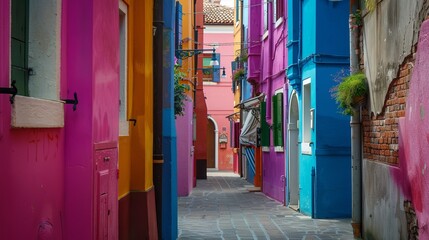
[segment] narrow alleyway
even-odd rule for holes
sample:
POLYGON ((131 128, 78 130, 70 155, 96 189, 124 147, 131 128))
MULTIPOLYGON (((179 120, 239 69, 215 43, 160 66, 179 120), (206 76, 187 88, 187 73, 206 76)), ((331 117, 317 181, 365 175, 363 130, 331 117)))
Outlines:
POLYGON ((198 180, 197 185, 190 196, 179 198, 179 239, 291 239, 353 239, 352 230, 349 219, 339 220, 314 220, 310 218, 281 205, 277 202, 268 198, 260 192, 249 192, 246 188, 247 182, 236 175, 230 173, 214 172, 208 172, 208 180, 198 180))

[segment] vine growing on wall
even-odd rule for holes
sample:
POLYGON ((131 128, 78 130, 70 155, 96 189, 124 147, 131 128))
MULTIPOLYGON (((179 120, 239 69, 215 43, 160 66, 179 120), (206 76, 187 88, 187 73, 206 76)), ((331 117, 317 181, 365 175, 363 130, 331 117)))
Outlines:
POLYGON ((367 11, 371 12, 375 9, 377 2, 377 0, 365 0, 365 6, 367 10, 367 11))
POLYGON ((185 101, 187 101, 187 98, 186 91, 190 90, 190 89, 189 85, 180 82, 185 77, 185 73, 184 73, 180 71, 180 66, 176 64, 175 63, 174 70, 174 109, 175 117, 184 115, 185 107, 185 101))

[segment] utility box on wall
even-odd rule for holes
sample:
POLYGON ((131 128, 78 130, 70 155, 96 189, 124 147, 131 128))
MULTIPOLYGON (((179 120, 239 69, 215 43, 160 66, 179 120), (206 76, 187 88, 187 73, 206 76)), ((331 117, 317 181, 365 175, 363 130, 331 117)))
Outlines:
POLYGON ((94 155, 95 162, 94 175, 94 187, 95 191, 94 207, 96 219, 95 222, 95 230, 97 235, 97 239, 111 239, 118 234, 117 231, 118 228, 117 223, 118 202, 117 204, 117 185, 118 171, 117 167, 118 159, 118 151, 116 142, 104 143, 95 144, 94 155))
POLYGON ((221 135, 220 133, 219 140, 219 146, 221 149, 225 149, 227 148, 228 138, 227 134, 226 133, 222 133, 221 135))

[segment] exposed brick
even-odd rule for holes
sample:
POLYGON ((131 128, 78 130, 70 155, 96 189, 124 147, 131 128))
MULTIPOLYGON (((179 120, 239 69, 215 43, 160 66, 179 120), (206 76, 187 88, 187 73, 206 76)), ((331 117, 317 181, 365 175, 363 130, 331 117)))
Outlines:
POLYGON ((364 157, 371 160, 383 162, 389 164, 398 164, 399 160, 398 155, 398 134, 399 136, 398 128, 399 118, 405 117, 406 102, 412 70, 409 63, 414 61, 413 53, 405 59, 399 70, 396 78, 391 83, 387 92, 383 112, 377 116, 375 116, 369 112, 369 110, 364 108, 362 112, 363 137, 363 147, 364 157))

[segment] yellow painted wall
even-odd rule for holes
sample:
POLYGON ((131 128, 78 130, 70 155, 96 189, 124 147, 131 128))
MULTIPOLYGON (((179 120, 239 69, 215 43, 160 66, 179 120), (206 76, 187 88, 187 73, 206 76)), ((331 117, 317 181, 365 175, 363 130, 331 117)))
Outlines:
MULTIPOLYGON (((182 20, 182 49, 195 49, 194 44, 193 38, 194 39, 194 0, 181 0, 179 1, 182 5, 182 13, 183 11, 182 20)), ((182 66, 181 71, 186 74, 186 78, 181 82, 190 85, 190 90, 186 93, 191 97, 193 97, 193 87, 194 89, 193 83, 195 83, 194 72, 194 56, 186 59, 182 60, 182 66)))
POLYGON ((127 91, 128 95, 128 119, 136 119, 136 125, 130 122, 129 129, 130 135, 128 136, 119 138, 119 168, 120 172, 119 181, 119 198, 123 197, 131 191, 146 191, 153 187, 153 122, 153 27, 153 1, 129 0, 124 0, 128 5, 128 72, 128 87, 127 91))
MULTIPOLYGON (((234 42, 236 43, 240 43, 241 41, 241 24, 240 20, 238 23, 236 20, 237 19, 235 15, 236 13, 235 9, 239 7, 236 3, 238 2, 236 1, 234 1, 234 42)), ((234 96, 234 106, 240 103, 240 87, 237 87, 234 96)), ((239 56, 237 54, 241 48, 241 44, 234 44, 234 51, 235 57, 239 56)), ((234 108, 234 112, 238 112, 241 110, 238 108, 234 108)), ((238 18, 241 19, 241 17, 238 18)))

